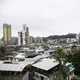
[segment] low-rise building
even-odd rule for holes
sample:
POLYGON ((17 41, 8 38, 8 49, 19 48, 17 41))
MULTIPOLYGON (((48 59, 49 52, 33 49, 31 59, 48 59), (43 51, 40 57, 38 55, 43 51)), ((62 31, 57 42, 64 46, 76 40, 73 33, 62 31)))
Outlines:
POLYGON ((22 62, 15 62, 13 63, 9 62, 4 61, 0 62, 0 80, 29 80, 29 69, 28 71, 29 62, 24 61, 22 62))
POLYGON ((43 59, 42 59, 38 62, 32 65, 33 69, 33 73, 34 71, 33 76, 33 80, 59 80, 60 76, 59 75, 59 63, 54 60, 56 59, 52 59, 47 58, 43 59))

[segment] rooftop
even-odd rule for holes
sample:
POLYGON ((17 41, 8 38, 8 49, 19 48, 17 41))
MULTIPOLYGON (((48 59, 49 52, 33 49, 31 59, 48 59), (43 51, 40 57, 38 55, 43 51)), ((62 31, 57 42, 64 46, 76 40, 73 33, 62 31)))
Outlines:
POLYGON ((18 72, 22 72, 24 68, 30 64, 29 62, 25 61, 21 62, 15 63, 10 64, 12 63, 7 63, 1 62, 0 65, 0 71, 13 71, 18 72))
POLYGON ((58 65, 59 63, 53 59, 45 58, 46 59, 42 59, 38 62, 32 65, 34 67, 38 67, 36 68, 42 69, 47 71, 54 67, 58 65))

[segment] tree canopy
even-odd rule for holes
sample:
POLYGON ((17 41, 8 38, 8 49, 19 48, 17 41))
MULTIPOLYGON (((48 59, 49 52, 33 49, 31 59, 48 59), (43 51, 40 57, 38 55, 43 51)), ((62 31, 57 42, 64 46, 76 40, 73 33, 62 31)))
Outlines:
POLYGON ((80 49, 73 48, 72 51, 73 55, 68 55, 68 56, 67 60, 73 64, 75 68, 75 73, 76 75, 80 75, 80 49))

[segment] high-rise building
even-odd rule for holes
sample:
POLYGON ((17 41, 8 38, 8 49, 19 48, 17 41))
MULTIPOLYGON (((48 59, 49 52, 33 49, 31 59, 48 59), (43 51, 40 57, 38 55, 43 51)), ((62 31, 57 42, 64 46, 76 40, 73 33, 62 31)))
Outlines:
POLYGON ((11 25, 7 24, 3 24, 3 36, 4 44, 8 44, 11 39, 11 25))
POLYGON ((25 43, 27 46, 30 42, 28 41, 30 41, 29 36, 29 29, 25 24, 25 43))
POLYGON ((18 32, 18 45, 22 46, 23 44, 23 37, 22 32, 18 32))
POLYGON ((29 29, 26 25, 25 23, 23 26, 23 30, 22 31, 18 33, 19 38, 18 39, 18 44, 21 45, 26 45, 26 47, 29 43, 29 29))

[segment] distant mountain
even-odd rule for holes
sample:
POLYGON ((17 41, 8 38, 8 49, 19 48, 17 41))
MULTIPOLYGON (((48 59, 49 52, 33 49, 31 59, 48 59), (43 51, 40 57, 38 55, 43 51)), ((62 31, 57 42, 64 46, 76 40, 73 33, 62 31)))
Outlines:
POLYGON ((77 33, 76 35, 76 33, 68 33, 70 34, 62 35, 53 35, 43 38, 44 40, 47 39, 51 39, 49 40, 54 39, 59 39, 72 38, 76 38, 77 33))

